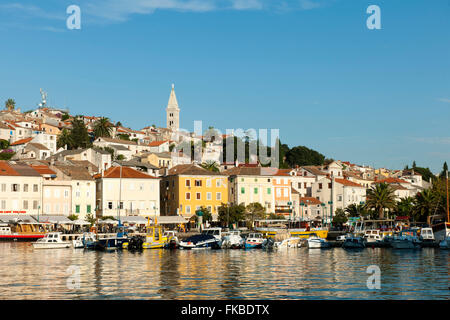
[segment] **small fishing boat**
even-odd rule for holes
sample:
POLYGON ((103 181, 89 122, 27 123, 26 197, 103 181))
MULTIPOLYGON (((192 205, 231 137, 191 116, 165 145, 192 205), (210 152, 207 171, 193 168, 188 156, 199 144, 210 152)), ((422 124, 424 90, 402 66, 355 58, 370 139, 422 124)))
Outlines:
POLYGON ((165 237, 167 239, 167 243, 166 243, 165 247, 171 249, 176 249, 179 245, 179 240, 177 235, 177 231, 173 230, 166 230, 165 232, 164 230, 163 237, 165 237))
POLYGON ((215 228, 208 228, 203 230, 202 234, 208 235, 212 235, 213 236, 220 242, 222 242, 222 229, 218 227, 213 227, 215 228))
POLYGON ((355 234, 348 234, 345 239, 345 240, 342 245, 343 248, 350 249, 365 248, 366 246, 366 240, 364 237, 353 235, 355 234))
POLYGON ((381 242, 383 238, 380 232, 380 230, 376 229, 369 229, 371 230, 366 230, 364 234, 364 239, 366 240, 367 244, 379 243, 381 242))
POLYGON ((308 248, 312 249, 319 248, 328 248, 330 247, 330 243, 325 239, 314 233, 313 233, 307 238, 308 248))
POLYGON ((32 243, 33 247, 36 249, 51 249, 64 248, 68 248, 72 246, 72 243, 69 241, 63 241, 61 237, 61 232, 52 232, 51 233, 47 233, 44 237, 37 240, 36 242, 32 243))
POLYGON ((390 240, 389 242, 393 249, 412 249, 421 248, 421 244, 422 242, 419 236, 417 236, 417 230, 415 229, 407 229, 400 231, 399 235, 394 235, 390 240))
POLYGON ((239 230, 233 230, 224 234, 222 242, 222 248, 226 248, 237 249, 242 248, 244 244, 244 240, 241 236, 239 230))
POLYGON ((210 234, 202 234, 198 235, 195 235, 188 238, 183 241, 180 241, 179 245, 180 249, 216 249, 220 248, 220 242, 217 238, 210 234))
POLYGON ((86 232, 81 236, 77 237, 77 239, 73 240, 72 241, 73 248, 85 248, 89 245, 87 244, 92 244, 96 242, 96 234, 92 232, 86 232))
POLYGON ((298 237, 291 237, 286 239, 285 239, 280 242, 275 242, 274 245, 275 248, 297 248, 301 246, 301 243, 302 239, 298 237))
POLYGON ((244 247, 245 249, 260 248, 262 248, 263 244, 267 241, 263 236, 261 233, 251 233, 245 238, 244 247))
POLYGON ((157 225, 147 226, 147 231, 143 245, 143 249, 151 249, 164 248, 164 247, 168 242, 168 237, 163 235, 162 227, 157 225))

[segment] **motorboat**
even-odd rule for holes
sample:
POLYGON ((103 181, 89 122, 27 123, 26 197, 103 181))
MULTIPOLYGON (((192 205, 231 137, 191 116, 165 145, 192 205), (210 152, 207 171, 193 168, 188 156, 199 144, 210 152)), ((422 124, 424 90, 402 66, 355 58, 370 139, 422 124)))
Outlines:
POLYGON ((184 240, 179 242, 179 245, 180 249, 217 249, 221 247, 221 241, 217 239, 214 235, 208 234, 198 234, 200 235, 195 235, 188 238, 184 240))
POLYGON ((244 244, 244 239, 242 238, 239 230, 232 230, 224 234, 222 242, 222 248, 226 248, 237 249, 242 248, 244 244))
POLYGON ((81 236, 77 237, 77 239, 73 240, 72 239, 72 244, 73 248, 86 248, 88 245, 96 242, 96 234, 92 232, 86 232, 81 236))
POLYGON ((330 247, 330 243, 325 239, 314 233, 312 233, 307 239, 308 248, 312 249, 319 248, 328 248, 330 247))
POLYGON ((165 246, 166 248, 173 249, 177 248, 179 245, 179 240, 177 235, 177 231, 173 230, 168 230, 164 231, 163 236, 164 237, 167 239, 167 242, 165 246))
POLYGON ((7 241, 34 241, 38 239, 44 238, 45 234, 45 225, 38 223, 30 223, 18 222, 11 225, 7 224, 1 224, 0 229, 0 240, 7 241))
POLYGON ((202 234, 209 235, 213 235, 217 240, 221 242, 222 240, 222 229, 219 227, 216 227, 212 228, 203 229, 202 234))
POLYGON ((98 239, 92 247, 96 249, 109 251, 123 248, 123 244, 129 241, 128 235, 124 228, 119 219, 119 223, 117 227, 117 231, 116 235, 108 236, 102 236, 98 238, 98 239))
POLYGON ((407 230, 402 230, 398 235, 394 235, 390 240, 389 242, 393 249, 410 249, 421 248, 421 244, 422 242, 421 238, 417 235, 417 230, 413 229, 405 229, 407 230))
POLYGON ((365 248, 366 246, 366 240, 364 237, 355 235, 353 234, 348 234, 345 239, 342 245, 343 248, 351 249, 356 248, 365 248))
POLYGON ((265 239, 261 233, 249 233, 245 239, 244 244, 244 248, 247 249, 258 248, 262 248, 263 244, 268 240, 266 239, 265 239))
POLYGON ((38 239, 36 242, 32 243, 33 247, 36 249, 51 249, 64 248, 68 248, 72 246, 72 243, 69 241, 63 241, 61 236, 61 232, 51 232, 46 234, 45 234, 43 238, 38 239))
POLYGON ((365 230, 364 237, 365 241, 366 239, 367 244, 379 243, 381 242, 383 238, 381 233, 380 230, 376 229, 368 229, 370 230, 365 230))
POLYGON ((168 240, 167 235, 164 235, 162 230, 162 226, 154 225, 153 226, 149 226, 147 227, 147 231, 143 245, 143 249, 151 249, 164 248, 164 247, 168 242, 168 240))
POLYGON ((434 236, 433 229, 429 227, 425 227, 420 229, 420 236, 422 239, 423 244, 435 244, 436 242, 436 240, 434 236))
POLYGON ((286 239, 285 239, 280 242, 275 242, 274 245, 275 248, 297 248, 301 246, 301 243, 302 239, 298 237, 290 237, 286 239))

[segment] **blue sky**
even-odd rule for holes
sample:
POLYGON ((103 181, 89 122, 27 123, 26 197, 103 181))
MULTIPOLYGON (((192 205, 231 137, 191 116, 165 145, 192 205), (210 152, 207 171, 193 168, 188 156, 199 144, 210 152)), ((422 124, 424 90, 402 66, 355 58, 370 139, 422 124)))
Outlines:
POLYGON ((413 162, 439 172, 444 161, 450 162, 450 0, 417 1, 303 0, 281 1, 257 0, 136 0, 64 1, 60 0, 32 1, 3 0, 0 4, 0 71, 0 102, 13 97, 22 110, 30 110, 40 101, 39 87, 48 92, 50 104, 56 107, 68 107, 72 114, 103 115, 136 129, 153 124, 165 127, 165 110, 171 86, 174 82, 181 113, 181 127, 193 131, 193 120, 202 120, 205 129, 211 125, 224 131, 228 128, 279 128, 282 141, 290 146, 305 145, 335 159, 396 169, 413 162), (67 30, 66 25, 66 8, 73 3, 81 7, 82 30, 67 30), (381 30, 370 30, 366 28, 367 6, 377 4, 381 10, 381 30))

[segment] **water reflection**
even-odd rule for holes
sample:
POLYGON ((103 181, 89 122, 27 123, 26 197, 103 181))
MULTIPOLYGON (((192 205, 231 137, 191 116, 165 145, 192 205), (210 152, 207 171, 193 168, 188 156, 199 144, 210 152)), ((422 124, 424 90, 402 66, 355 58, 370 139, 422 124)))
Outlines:
POLYGON ((232 299, 448 299, 450 252, 431 248, 419 250, 396 250, 377 248, 355 251, 338 248, 325 250, 291 249, 267 252, 260 250, 177 251, 161 250, 149 250, 139 253, 125 251, 108 253, 70 249, 48 250, 35 250, 27 243, 0 243, 1 265, 0 299, 232 299), (379 265, 381 272, 381 290, 369 290, 365 284, 369 275, 366 271, 369 265, 379 265), (68 266, 80 266, 80 289, 67 288, 68 266))

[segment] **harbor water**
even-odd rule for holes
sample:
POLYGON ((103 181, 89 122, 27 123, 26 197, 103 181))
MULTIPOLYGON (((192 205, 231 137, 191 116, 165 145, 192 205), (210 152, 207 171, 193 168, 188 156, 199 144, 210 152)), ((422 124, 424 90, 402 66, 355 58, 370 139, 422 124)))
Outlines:
POLYGON ((36 250, 28 243, 0 243, 1 265, 0 299, 402 299, 450 299, 450 252, 432 247, 415 250, 395 250, 387 248, 369 248, 362 250, 293 248, 273 251, 256 250, 202 250, 192 251, 155 249, 136 253, 126 251, 108 252, 89 251, 81 249, 50 249, 36 250), (372 273, 367 272, 368 266, 378 266, 380 271, 380 289, 368 289, 367 282, 372 273))

